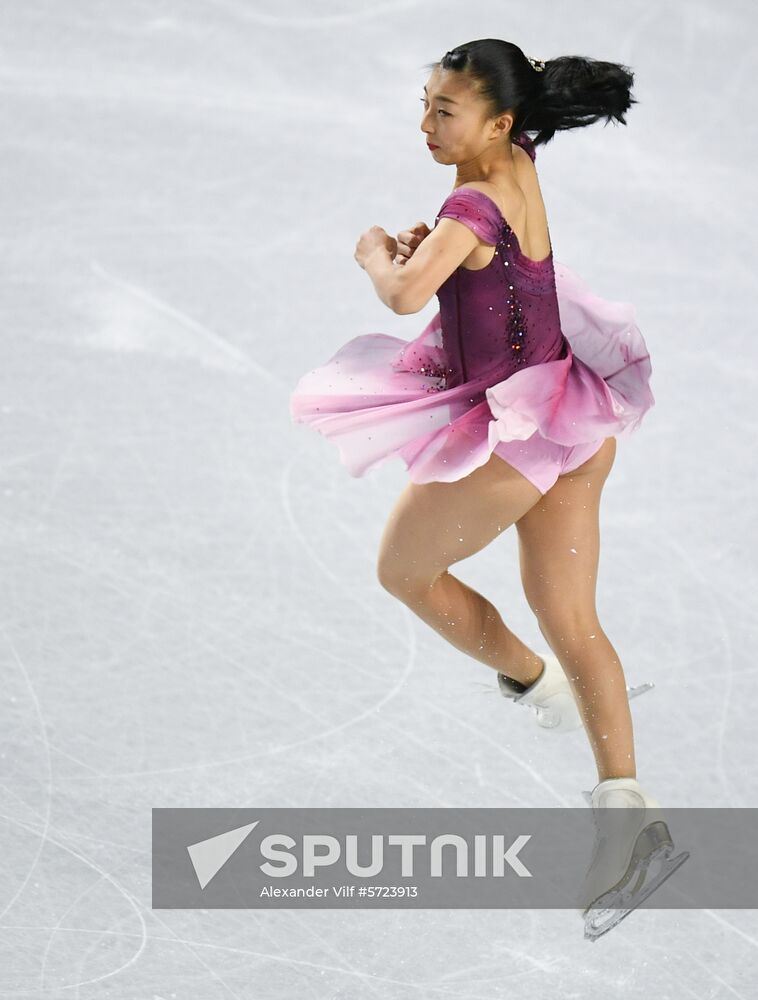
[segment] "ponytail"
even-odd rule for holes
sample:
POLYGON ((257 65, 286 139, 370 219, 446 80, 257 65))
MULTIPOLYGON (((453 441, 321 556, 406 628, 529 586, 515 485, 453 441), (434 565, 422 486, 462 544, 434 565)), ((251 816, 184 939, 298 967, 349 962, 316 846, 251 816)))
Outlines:
POLYGON ((524 131, 536 132, 535 145, 546 144, 559 131, 588 126, 603 118, 626 124, 625 114, 636 101, 630 94, 635 74, 625 65, 578 56, 563 56, 544 61, 527 57, 520 48, 511 42, 495 39, 481 39, 460 45, 446 53, 439 62, 428 64, 427 69, 439 68, 467 73, 490 108, 492 117, 510 109, 514 115, 511 138, 524 131))

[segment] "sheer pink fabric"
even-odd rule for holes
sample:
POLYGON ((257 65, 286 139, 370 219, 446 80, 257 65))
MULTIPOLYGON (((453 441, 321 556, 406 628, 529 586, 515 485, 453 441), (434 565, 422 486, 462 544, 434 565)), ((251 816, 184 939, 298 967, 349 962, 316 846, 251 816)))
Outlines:
MULTIPOLYGON (((487 462, 499 441, 525 440, 535 434, 567 446, 632 433, 655 402, 649 385, 651 362, 631 304, 600 299, 573 270, 554 260, 552 252, 540 262, 524 257, 515 235, 495 203, 485 194, 465 186, 450 193, 436 218, 450 217, 462 222, 496 250, 489 266, 474 271, 459 267, 438 290, 439 311, 413 341, 377 332, 350 339, 322 366, 302 376, 289 399, 292 421, 307 424, 333 442, 350 474, 358 477, 393 456, 402 458, 413 482, 455 481, 487 462)), ((535 157, 533 142, 524 133, 516 140, 535 157)))

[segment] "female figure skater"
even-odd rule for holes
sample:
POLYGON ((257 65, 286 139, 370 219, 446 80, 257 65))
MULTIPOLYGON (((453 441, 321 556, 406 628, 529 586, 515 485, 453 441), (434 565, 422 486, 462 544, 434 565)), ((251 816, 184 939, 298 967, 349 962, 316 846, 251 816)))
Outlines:
POLYGON ((496 670, 502 694, 536 710, 538 724, 561 732, 584 725, 595 756, 599 782, 587 797, 594 809, 609 805, 641 805, 640 824, 620 854, 593 859, 592 899, 619 882, 644 840, 647 866, 672 848, 666 825, 644 823, 644 811, 659 806, 637 783, 629 696, 647 688, 628 690, 616 651, 600 625, 595 606, 601 492, 615 460, 617 437, 632 433, 654 401, 649 385, 651 363, 631 305, 599 299, 572 270, 555 261, 535 165, 536 146, 548 142, 557 131, 586 126, 604 117, 625 123, 633 75, 624 66, 577 57, 537 61, 508 41, 485 39, 459 45, 435 64, 424 88, 421 127, 433 161, 456 167, 455 183, 430 230, 422 223, 393 237, 374 225, 358 241, 354 258, 370 277, 381 300, 398 314, 418 313, 436 293, 440 311, 411 343, 379 332, 353 338, 323 366, 302 376, 290 399, 290 415, 334 441, 349 472, 357 477, 394 455, 403 458, 411 479, 390 514, 381 543, 377 572, 382 585, 458 649, 496 670), (451 565, 481 550, 510 525, 516 525, 524 593, 552 653, 538 655, 511 632, 491 603, 448 571, 451 565))

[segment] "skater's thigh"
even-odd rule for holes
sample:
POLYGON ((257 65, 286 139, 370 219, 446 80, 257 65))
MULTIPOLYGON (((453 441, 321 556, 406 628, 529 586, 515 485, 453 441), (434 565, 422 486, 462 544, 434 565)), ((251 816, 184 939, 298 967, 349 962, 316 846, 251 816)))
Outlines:
POLYGON ((478 552, 504 530, 521 518, 540 498, 540 491, 525 477, 495 454, 487 462, 463 479, 452 482, 408 483, 390 513, 381 539, 378 568, 380 579, 389 584, 398 576, 404 581, 428 583, 454 563, 478 552))
POLYGON ((596 618, 595 598, 600 546, 599 512, 602 489, 614 462, 616 451, 616 438, 608 438, 596 453, 576 469, 559 477, 554 485, 517 523, 521 576, 526 599, 539 619, 549 618, 554 621, 596 618))

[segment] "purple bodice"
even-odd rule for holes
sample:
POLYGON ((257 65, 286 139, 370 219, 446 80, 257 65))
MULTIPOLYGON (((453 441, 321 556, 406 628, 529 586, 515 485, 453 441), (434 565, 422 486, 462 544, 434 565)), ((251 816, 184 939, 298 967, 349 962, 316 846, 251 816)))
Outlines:
MULTIPOLYGON (((462 222, 486 243, 497 247, 492 260, 484 268, 473 270, 459 266, 437 290, 443 344, 450 368, 445 383, 450 387, 491 372, 501 380, 521 368, 566 356, 567 345, 561 329, 552 253, 539 262, 523 256, 517 237, 493 200, 476 189, 463 187, 455 190, 446 198, 435 220, 447 217, 462 222)), ((535 158, 534 145, 523 132, 516 140, 535 158)))
MULTIPOLYGON (((537 461, 545 448, 593 445, 607 437, 631 434, 655 401, 649 386, 650 358, 631 304, 602 299, 574 271, 550 255, 540 262, 523 256, 517 239, 494 201, 479 191, 463 186, 450 194, 436 218, 450 217, 463 223, 497 251, 486 268, 474 271, 459 267, 437 290, 440 309, 411 341, 376 331, 351 338, 324 364, 303 375, 291 395, 290 412, 295 421, 307 423, 336 444, 350 475, 362 475, 391 456, 401 456, 414 483, 457 482, 486 464, 501 442, 519 442, 517 454, 537 461)), ((535 159, 532 141, 523 133, 516 139, 535 159)))

